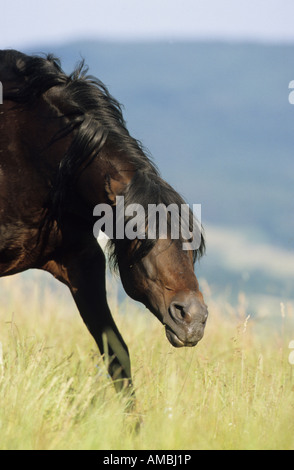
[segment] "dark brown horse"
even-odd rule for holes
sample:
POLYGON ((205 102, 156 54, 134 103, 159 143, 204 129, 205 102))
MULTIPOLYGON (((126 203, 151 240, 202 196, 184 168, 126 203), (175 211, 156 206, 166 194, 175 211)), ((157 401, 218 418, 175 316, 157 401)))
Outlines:
MULTIPOLYGON (((80 313, 103 355, 105 347, 112 358, 109 364, 109 371, 117 390, 131 386, 131 374, 128 350, 112 318, 106 299, 104 254, 93 235, 93 209, 98 203, 110 204, 115 215, 116 196, 124 196, 124 205, 135 203, 147 208, 148 203, 180 206, 184 201, 159 175, 158 171, 138 141, 129 135, 118 103, 99 80, 85 75, 86 71, 82 63, 69 77, 62 70, 58 60, 49 55, 45 58, 27 55, 11 50, 0 51, 0 80, 3 86, 3 102, 0 106, 0 275, 5 276, 33 268, 46 270, 69 287, 80 313)), ((123 285, 128 295, 143 304, 165 325, 167 338, 175 346, 194 346, 202 338, 207 316, 207 310, 193 270, 195 259, 205 251, 203 236, 197 250, 184 251, 180 239, 143 237, 132 239, 118 237, 115 233, 111 245, 111 259, 119 270, 123 285)))

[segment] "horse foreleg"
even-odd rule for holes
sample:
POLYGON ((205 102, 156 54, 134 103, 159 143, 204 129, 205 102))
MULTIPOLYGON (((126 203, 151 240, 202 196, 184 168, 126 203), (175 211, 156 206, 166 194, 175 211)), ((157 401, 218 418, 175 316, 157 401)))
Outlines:
POLYGON ((92 306, 89 296, 90 293, 85 290, 80 288, 76 293, 72 293, 80 313, 85 323, 95 340, 107 366, 108 372, 112 379, 116 390, 120 391, 127 388, 133 394, 130 359, 128 349, 113 319, 106 300, 100 298, 95 300, 97 301, 95 312, 92 306))
POLYGON ((95 241, 95 245, 78 253, 77 252, 64 254, 60 260, 53 260, 46 264, 43 268, 51 273, 70 288, 72 294, 82 318, 96 342, 107 366, 109 374, 113 380, 116 391, 124 390, 128 392, 130 399, 130 405, 134 400, 134 392, 132 383, 130 359, 128 349, 112 317, 107 301, 105 283, 105 257, 99 245, 95 241))

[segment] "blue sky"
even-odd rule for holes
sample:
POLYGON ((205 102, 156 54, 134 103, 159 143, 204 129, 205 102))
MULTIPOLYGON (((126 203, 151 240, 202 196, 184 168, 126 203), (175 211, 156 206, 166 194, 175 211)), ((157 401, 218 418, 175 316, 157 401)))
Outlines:
POLYGON ((1 18, 0 48, 14 47, 19 49, 30 46, 61 43, 84 38, 97 38, 111 40, 151 40, 162 39, 170 41, 194 38, 247 40, 271 42, 288 41, 294 42, 294 0, 106 0, 49 0, 45 3, 38 0, 1 0, 1 18))

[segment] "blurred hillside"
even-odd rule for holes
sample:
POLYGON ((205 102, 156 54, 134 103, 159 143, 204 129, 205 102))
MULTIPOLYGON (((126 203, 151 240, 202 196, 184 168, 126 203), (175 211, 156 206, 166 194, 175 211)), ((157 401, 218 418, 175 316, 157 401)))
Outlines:
POLYGON ((226 290, 234 299, 240 290, 245 290, 247 295, 280 299, 294 298, 294 154, 294 107, 288 102, 289 82, 294 79, 294 45, 271 45, 215 43, 127 43, 77 42, 50 49, 46 47, 28 53, 51 52, 61 58, 64 69, 69 73, 82 56, 89 67, 89 73, 98 77, 107 85, 110 91, 124 106, 124 113, 130 133, 148 148, 163 175, 189 202, 202 204, 202 218, 207 234, 207 255, 196 269, 200 277, 206 279, 216 293, 226 290))

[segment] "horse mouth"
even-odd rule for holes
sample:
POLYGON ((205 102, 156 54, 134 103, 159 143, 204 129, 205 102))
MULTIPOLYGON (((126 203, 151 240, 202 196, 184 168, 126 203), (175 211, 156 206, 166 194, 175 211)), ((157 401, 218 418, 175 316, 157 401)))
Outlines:
POLYGON ((170 329, 167 325, 165 325, 165 329, 167 338, 168 340, 172 345, 173 346, 177 348, 182 347, 191 347, 195 346, 198 342, 199 341, 184 341, 179 338, 175 332, 170 329))

